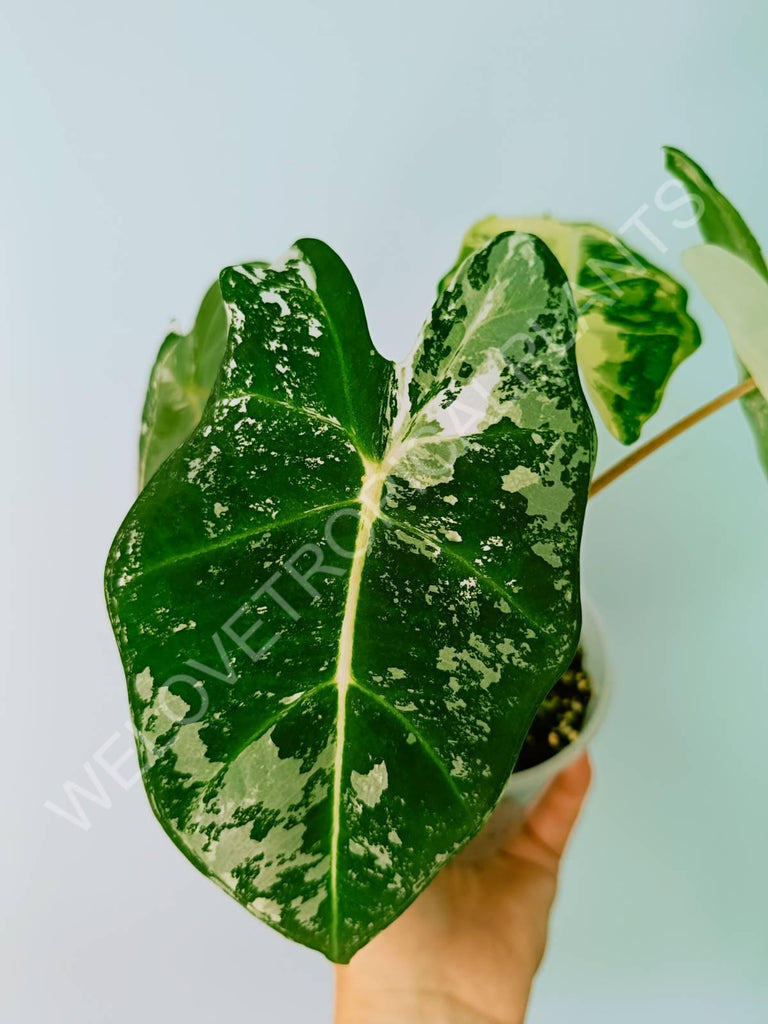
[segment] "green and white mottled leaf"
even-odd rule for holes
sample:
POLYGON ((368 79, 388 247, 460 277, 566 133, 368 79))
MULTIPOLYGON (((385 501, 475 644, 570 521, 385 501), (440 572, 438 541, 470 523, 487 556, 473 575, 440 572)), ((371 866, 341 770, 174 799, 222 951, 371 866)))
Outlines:
POLYGON ((373 348, 359 295, 344 263, 321 241, 303 240, 271 268, 230 267, 219 278, 231 325, 221 369, 197 428, 151 477, 116 536, 105 571, 108 606, 127 676, 145 783, 156 817, 186 856, 248 910, 289 936, 342 963, 411 903, 449 857, 482 826, 508 778, 536 709, 571 657, 580 631, 579 544, 594 455, 594 428, 579 382, 572 345, 576 310, 562 270, 541 240, 506 233, 469 258, 437 300, 410 361, 397 367, 373 348))
MULTIPOLYGON (((549 218, 507 218, 489 217, 473 226, 464 238, 457 265, 469 254, 503 230, 526 231, 543 239, 564 268, 573 289, 579 315, 577 359, 593 403, 612 434, 626 445, 637 440, 645 423, 656 412, 673 371, 701 344, 697 325, 687 312, 687 293, 679 283, 625 244, 618 237, 593 224, 565 222, 549 218)), ((441 286, 449 279, 453 271, 442 280, 441 286)))
MULTIPOLYGON (((679 179, 698 206, 698 225, 703 239, 732 253, 747 263, 759 274, 768 281, 768 267, 759 245, 739 213, 697 163, 679 149, 665 147, 665 167, 679 179)), ((755 391, 741 398, 742 407, 754 434, 763 467, 768 474, 768 401, 761 392, 755 391)), ((746 379, 748 372, 741 362, 742 379, 746 379)))

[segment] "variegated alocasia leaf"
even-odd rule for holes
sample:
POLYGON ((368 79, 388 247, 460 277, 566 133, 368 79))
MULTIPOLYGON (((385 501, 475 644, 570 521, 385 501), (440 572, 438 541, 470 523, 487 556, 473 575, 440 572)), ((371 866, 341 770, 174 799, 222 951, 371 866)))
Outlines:
POLYGON ((703 169, 684 152, 674 147, 664 147, 666 169, 684 185, 690 196, 697 200, 697 223, 704 239, 733 253, 744 260, 765 276, 768 272, 760 246, 739 213, 726 197, 721 193, 703 169))
MULTIPOLYGON (((698 205, 698 225, 703 239, 732 253, 747 263, 768 282, 768 268, 759 245, 739 213, 697 163, 679 149, 665 146, 666 168, 678 178, 698 205)), ((750 393, 742 398, 742 407, 754 434, 763 467, 768 474, 768 400, 760 390, 750 393)), ((749 375, 744 364, 740 362, 743 380, 749 375)))
POLYGON ((197 427, 148 482, 116 536, 105 571, 108 605, 125 668, 145 783, 156 816, 185 856, 246 908, 287 935, 343 962, 406 907, 446 861, 486 820, 512 769, 535 710, 572 656, 580 628, 578 545, 594 456, 594 430, 578 379, 572 344, 576 310, 562 270, 541 240, 506 233, 472 256, 438 298, 411 361, 396 367, 372 347, 359 295, 343 262, 321 241, 303 240, 272 268, 233 267, 219 278, 232 325, 220 372, 197 427))
POLYGON ((657 410, 672 372, 701 344, 697 325, 687 312, 687 294, 679 283, 625 244, 618 237, 593 224, 565 222, 550 218, 510 218, 489 217, 473 226, 464 237, 457 264, 501 231, 514 230, 529 232, 544 240, 566 271, 575 296, 579 317, 577 356, 593 404, 611 432, 626 445, 637 440, 645 423, 657 410))

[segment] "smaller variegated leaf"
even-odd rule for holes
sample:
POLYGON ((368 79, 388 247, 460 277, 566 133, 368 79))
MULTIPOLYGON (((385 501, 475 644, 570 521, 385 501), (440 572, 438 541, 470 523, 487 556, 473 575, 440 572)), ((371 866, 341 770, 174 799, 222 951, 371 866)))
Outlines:
POLYGON ((768 276, 768 270, 760 246, 740 214, 699 165, 682 151, 673 147, 664 147, 666 169, 682 183, 695 203, 697 223, 703 238, 707 241, 733 253, 750 264, 764 276, 768 276))
MULTIPOLYGON (((696 204, 699 229, 704 240, 728 251, 747 263, 768 282, 768 266, 758 243, 740 214, 697 163, 679 149, 665 146, 666 168, 680 180, 696 204)), ((753 431, 762 465, 768 474, 768 400, 762 391, 756 390, 742 398, 742 407, 753 431)), ((750 374, 740 359, 743 380, 750 374)))
MULTIPOLYGON (((625 445, 638 440, 643 426, 657 410, 672 372, 700 345, 700 336, 696 323, 687 312, 687 293, 679 283, 609 232, 593 224, 561 221, 550 218, 510 218, 489 217, 473 226, 464 238, 457 265, 470 253, 503 230, 520 230, 540 237, 556 255, 571 283, 580 319, 577 341, 577 359, 596 409, 611 432, 625 445)), ((441 288, 451 276, 452 270, 441 283, 441 288)))

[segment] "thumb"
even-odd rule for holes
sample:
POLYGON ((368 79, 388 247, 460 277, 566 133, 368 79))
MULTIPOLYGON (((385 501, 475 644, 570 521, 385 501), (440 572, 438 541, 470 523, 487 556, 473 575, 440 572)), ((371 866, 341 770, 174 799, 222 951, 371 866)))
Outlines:
POLYGON ((591 783, 592 770, 588 755, 585 753, 556 776, 541 798, 527 814, 522 824, 504 845, 507 853, 524 853, 522 847, 534 843, 540 851, 556 862, 560 860, 580 812, 591 783))

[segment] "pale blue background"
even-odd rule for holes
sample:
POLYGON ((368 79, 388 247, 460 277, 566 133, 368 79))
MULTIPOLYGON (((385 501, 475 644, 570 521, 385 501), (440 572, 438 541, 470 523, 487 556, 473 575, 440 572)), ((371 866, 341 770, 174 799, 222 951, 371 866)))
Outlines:
MULTIPOLYGON (((2 530, 5 587, 3 692, 4 824, 0 861, 4 890, 0 1017, 10 1022, 260 1021, 293 1024, 330 1020, 331 974, 324 960, 269 931, 195 873, 159 831, 138 786, 126 792, 107 782, 114 806, 90 809, 93 829, 82 832, 42 809, 116 731, 127 717, 123 678, 101 600, 101 566, 113 532, 133 497, 137 423, 148 367, 171 315, 189 323, 201 293, 223 264, 278 254, 296 237, 314 233, 339 249, 359 282, 378 344, 389 355, 405 354, 466 226, 488 211, 593 218, 617 228, 665 181, 659 146, 667 141, 691 150, 736 200, 758 237, 768 241, 765 150, 766 20, 760 2, 666 2, 284 3, 13 3, 0 3, 0 337, 6 353, 2 407, 9 501, 2 530)), ((768 682, 765 664, 768 491, 738 407, 698 428, 597 499, 590 508, 585 545, 585 585, 604 617, 617 680, 616 703, 594 749, 598 781, 566 869, 548 957, 536 989, 529 1022, 755 1024, 768 1016, 767 788, 768 682)), ((724 330, 695 296, 707 344, 677 375, 654 431, 735 381, 724 330)), ((669 248, 666 265, 677 269, 679 250, 697 240, 657 211, 649 220, 669 248)), ((603 466, 619 456, 618 444, 603 444, 603 466)))

